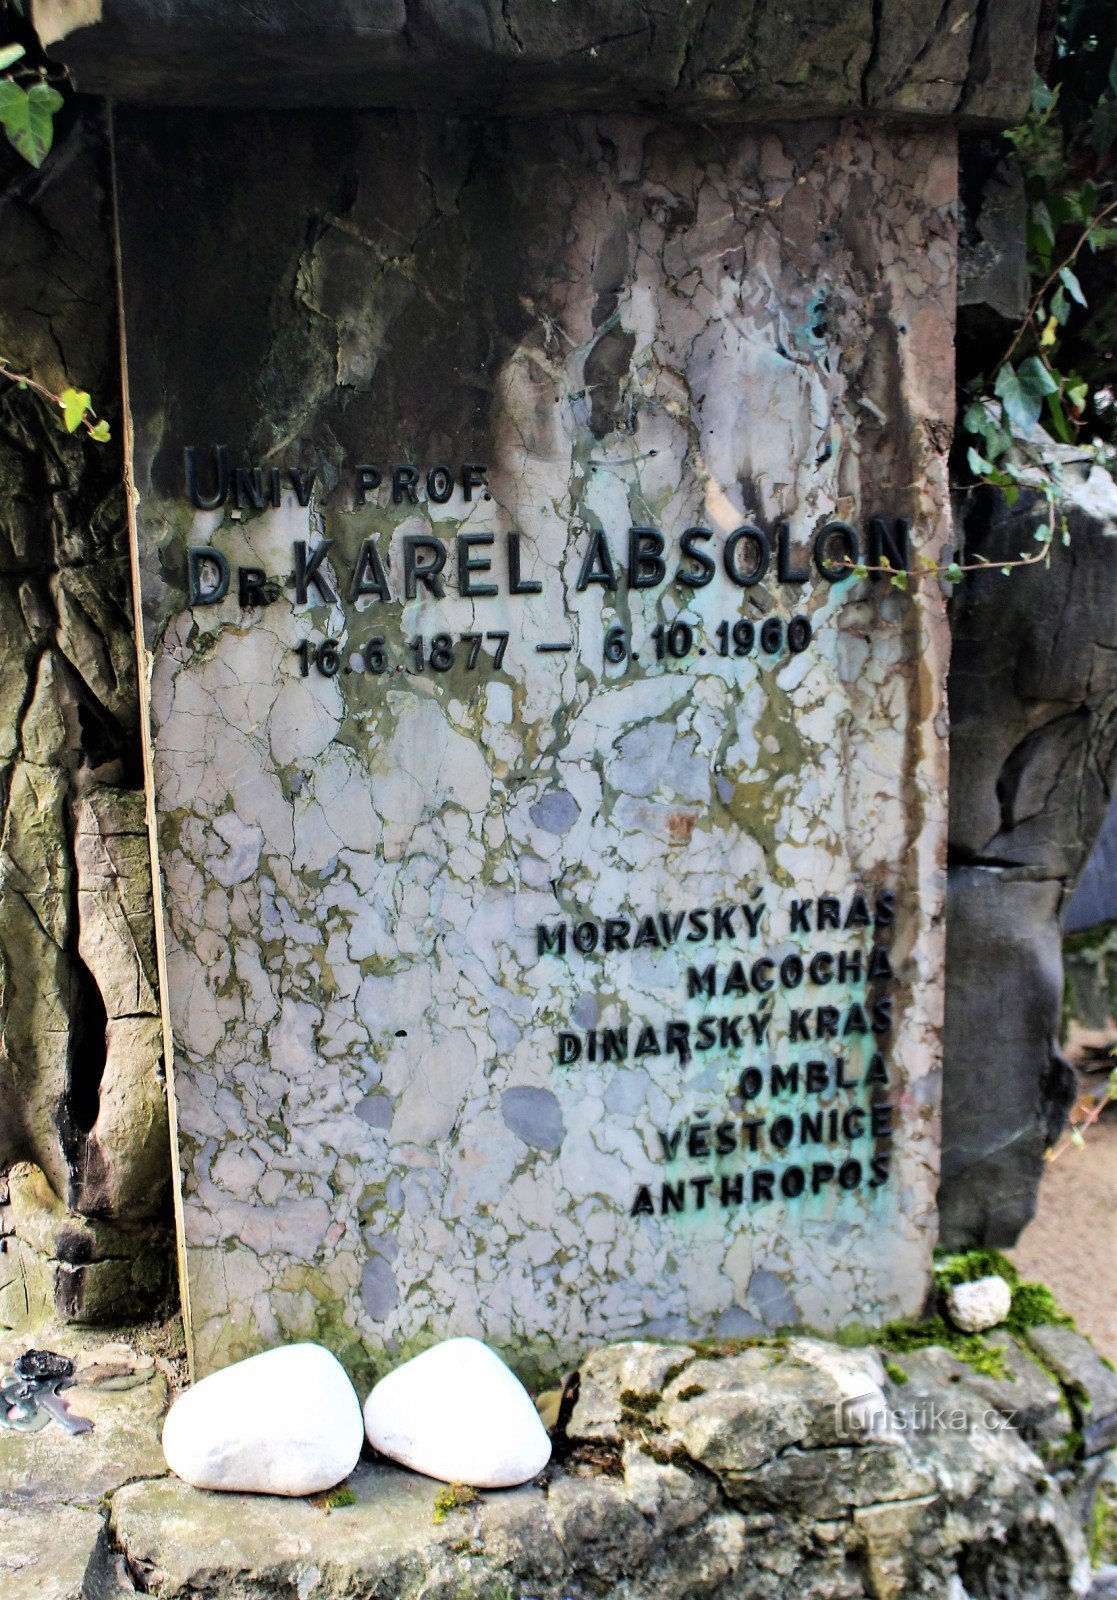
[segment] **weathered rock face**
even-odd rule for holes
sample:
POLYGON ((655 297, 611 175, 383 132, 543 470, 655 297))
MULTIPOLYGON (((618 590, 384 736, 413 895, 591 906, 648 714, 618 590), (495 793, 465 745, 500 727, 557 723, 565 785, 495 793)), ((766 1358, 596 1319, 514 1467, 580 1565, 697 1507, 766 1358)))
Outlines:
MULTIPOLYGON (((118 1555, 106 1548, 105 1516, 112 1494, 127 1482, 155 1478, 166 1472, 158 1435, 167 1404, 167 1385, 150 1358, 120 1346, 80 1346, 74 1328, 52 1332, 51 1346, 76 1362, 76 1381, 58 1396, 71 1415, 88 1423, 88 1429, 74 1435, 52 1418, 41 1428, 23 1432, 0 1428, 0 1588, 5 1600, 124 1600, 135 1588, 118 1555)), ((0 1376, 11 1377, 13 1361, 27 1348, 26 1334, 0 1333, 0 1376)))
POLYGON ((87 92, 151 104, 444 108, 489 115, 557 110, 672 111, 708 118, 814 117, 866 112, 951 117, 971 123, 1016 121, 1026 112, 1039 0, 1002 0, 977 6, 958 0, 822 0, 791 6, 770 0, 715 0, 700 7, 660 0, 494 0, 463 6, 436 0, 351 0, 346 6, 309 10, 297 0, 266 0, 260 5, 231 7, 218 0, 173 0, 153 8, 149 0, 33 0, 32 15, 42 38, 87 92))
POLYGON ((1049 568, 1024 568, 1002 578, 996 564, 1027 550, 1043 511, 1024 496, 1012 510, 982 493, 964 511, 966 552, 992 562, 990 574, 970 574, 953 600, 953 652, 950 687, 952 755, 943 1175, 940 1199, 944 1243, 1012 1243, 1033 1213, 1044 1148, 1061 1126, 1074 1084, 1058 1046, 1062 992, 1061 917, 1104 820, 1117 773, 1117 620, 1112 601, 1117 565, 1117 489, 1104 472, 1066 466, 1064 501, 1071 542, 1055 541, 1049 568))
MULTIPOLYGON (((147 1358, 118 1346, 77 1351, 70 1333, 59 1347, 77 1360, 77 1385, 64 1392, 70 1410, 92 1421, 92 1431, 74 1436, 52 1422, 39 1432, 0 1435, 0 1574, 5 1600, 292 1600, 526 1595, 543 1600, 592 1600, 604 1592, 630 1600, 783 1600, 1069 1600, 1087 1589, 1082 1495, 1097 1465, 1071 1461, 1067 1400, 1046 1369, 1005 1335, 1003 1376, 980 1376, 942 1348, 884 1362, 873 1349, 848 1350, 813 1339, 703 1348, 642 1342, 598 1349, 581 1361, 580 1390, 570 1390, 552 1464, 533 1483, 516 1491, 461 1495, 385 1461, 359 1461, 345 1485, 351 1500, 330 1511, 320 1499, 199 1491, 167 1475, 158 1442, 167 1389, 147 1358)), ((1036 1329, 1048 1365, 1065 1373, 1072 1399, 1094 1383, 1086 1343, 1066 1330, 1036 1329)), ((0 1337, 3 1371, 23 1345, 0 1337)))
POLYGON ((1100 929, 1117 921, 1117 806, 1111 805, 1104 825, 1068 908, 1065 925, 1069 934, 1084 933, 1100 929))
POLYGON ((732 1595, 737 1600, 912 1600, 933 1595, 1065 1600, 1085 1586, 1084 1538, 1031 1423, 1021 1432, 1005 1418, 1021 1414, 1021 1381, 991 1386, 937 1350, 904 1360, 907 1381, 892 1383, 874 1351, 847 1351, 812 1339, 714 1356, 676 1345, 630 1344, 599 1350, 582 1363, 581 1390, 554 1463, 535 1484, 513 1492, 490 1494, 434 1519, 435 1485, 390 1466, 362 1464, 349 1480, 357 1502, 325 1519, 314 1506, 229 1496, 216 1501, 169 1480, 125 1486, 112 1497, 111 1534, 138 1589, 164 1600, 220 1594, 223 1600, 264 1600, 297 1593, 309 1600, 385 1592, 399 1596, 521 1593, 545 1600, 589 1600, 603 1592, 636 1600, 732 1595))
MULTIPOLYGON (((32 396, 9 388, 0 401, 0 793, 0 1171, 15 1162, 0 1220, 9 1247, 0 1258, 0 1324, 20 1322, 48 1305, 67 1317, 92 1316, 110 1304, 122 1316, 152 1303, 168 1284, 166 1230, 160 1223, 168 1192, 169 1158, 160 1023, 155 988, 150 863, 142 790, 128 555, 119 447, 66 436, 32 396)), ((7 361, 57 390, 76 380, 115 418, 120 387, 104 155, 95 118, 74 128, 41 174, 6 163, 5 223, 0 236, 0 338, 7 361)))

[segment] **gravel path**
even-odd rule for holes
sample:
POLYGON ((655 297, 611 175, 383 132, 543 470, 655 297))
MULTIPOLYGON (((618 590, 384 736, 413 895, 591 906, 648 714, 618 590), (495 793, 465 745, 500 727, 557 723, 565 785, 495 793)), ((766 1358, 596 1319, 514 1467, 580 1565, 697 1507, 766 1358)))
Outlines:
POLYGON ((1045 1282, 1103 1355, 1117 1363, 1117 1117, 1112 1110, 1087 1134, 1084 1149, 1070 1148, 1046 1168, 1040 1190, 1037 1214, 1014 1250, 1006 1252, 1025 1275, 1045 1282))

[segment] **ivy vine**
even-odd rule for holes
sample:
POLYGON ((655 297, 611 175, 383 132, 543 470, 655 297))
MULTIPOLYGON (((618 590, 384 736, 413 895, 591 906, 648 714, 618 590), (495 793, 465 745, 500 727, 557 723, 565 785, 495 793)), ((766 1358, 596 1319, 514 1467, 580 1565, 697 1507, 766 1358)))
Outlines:
POLYGON ((999 490, 1010 507, 1024 490, 1037 498, 1040 506, 1029 547, 1009 561, 992 563, 983 558, 941 564, 923 555, 915 573, 896 572, 888 565, 849 564, 853 576, 886 576, 898 589, 927 576, 955 584, 967 573, 996 567, 1003 573, 1049 561, 1055 542, 1069 543, 1069 529, 1060 509, 1064 487, 1064 461, 1071 446, 1076 459, 1112 464, 1117 454, 1117 393, 1112 379, 1117 333, 1117 7, 1112 0, 1060 0, 1040 38, 1031 108, 1024 122, 1003 136, 1003 154, 1014 158, 1023 176, 1027 213, 1026 258, 1030 289, 1025 312, 983 369, 966 377, 960 408, 962 487, 988 486, 999 490))
MULTIPOLYGON (((34 59, 26 43, 13 39, 0 45, 0 128, 15 151, 35 169, 40 169, 54 143, 55 118, 66 102, 63 93, 53 85, 67 77, 65 69, 56 69, 44 58, 34 59)), ((6 356, 0 354, 0 377, 20 390, 36 394, 58 417, 68 434, 83 430, 99 444, 110 440, 109 423, 96 415, 89 392, 67 385, 58 394, 31 376, 15 369, 6 356)), ((6 10, 22 18, 23 6, 11 0, 6 10)))

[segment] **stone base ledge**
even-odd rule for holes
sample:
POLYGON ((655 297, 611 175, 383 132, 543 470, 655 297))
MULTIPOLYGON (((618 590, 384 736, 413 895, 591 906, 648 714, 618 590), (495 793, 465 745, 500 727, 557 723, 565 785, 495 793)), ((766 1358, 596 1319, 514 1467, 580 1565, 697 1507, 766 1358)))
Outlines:
POLYGON ((1076 1496, 1084 1468, 1064 1461, 1073 1438, 1058 1384, 1018 1346, 1000 1379, 978 1374, 942 1349, 891 1358, 807 1337, 706 1348, 639 1342, 606 1347, 588 1355, 564 1402, 552 1462, 532 1485, 500 1493, 453 1490, 379 1460, 362 1460, 338 1498, 288 1499, 197 1491, 165 1473, 157 1442, 165 1395, 160 1379, 122 1393, 86 1394, 73 1408, 97 1412, 93 1433, 71 1437, 53 1427, 31 1436, 0 1435, 0 1587, 6 1600, 124 1600, 141 1593, 167 1600, 509 1600, 784 1600, 1053 1599, 1088 1593, 1090 1573, 1076 1496))

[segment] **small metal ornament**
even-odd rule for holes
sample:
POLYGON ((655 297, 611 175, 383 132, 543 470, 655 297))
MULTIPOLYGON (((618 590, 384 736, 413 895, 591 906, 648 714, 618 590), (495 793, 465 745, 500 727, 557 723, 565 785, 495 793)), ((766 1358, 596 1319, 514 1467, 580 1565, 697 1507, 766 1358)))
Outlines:
POLYGON ((0 1427, 26 1433, 38 1432, 53 1419, 67 1432, 74 1435, 92 1431, 92 1421, 70 1412, 61 1391, 73 1385, 74 1364, 70 1358, 55 1352, 31 1349, 17 1359, 9 1373, 0 1379, 0 1427))

